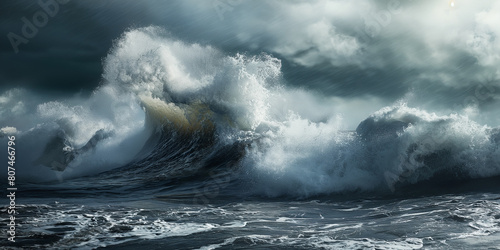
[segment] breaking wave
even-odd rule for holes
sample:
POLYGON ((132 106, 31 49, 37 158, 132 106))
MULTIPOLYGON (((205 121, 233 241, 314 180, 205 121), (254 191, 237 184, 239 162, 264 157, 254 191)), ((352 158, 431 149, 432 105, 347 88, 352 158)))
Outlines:
POLYGON ((215 174, 225 176, 228 183, 235 183, 247 193, 260 195, 301 197, 342 192, 357 191, 391 190, 425 181, 449 181, 496 176, 500 174, 500 130, 476 122, 461 114, 440 115, 405 105, 404 100, 375 112, 360 123, 356 130, 345 130, 346 113, 342 116, 304 102, 315 98, 314 93, 287 87, 282 76, 280 60, 266 54, 251 56, 243 54, 227 55, 210 46, 181 42, 157 27, 129 30, 118 40, 104 62, 103 84, 88 98, 76 97, 47 101, 26 90, 14 89, 5 92, 0 98, 2 105, 0 139, 5 141, 7 135, 15 135, 17 139, 18 171, 19 179, 31 182, 62 181, 66 179, 98 174, 152 180, 206 181, 215 174), (304 106, 313 107, 305 111, 304 106))

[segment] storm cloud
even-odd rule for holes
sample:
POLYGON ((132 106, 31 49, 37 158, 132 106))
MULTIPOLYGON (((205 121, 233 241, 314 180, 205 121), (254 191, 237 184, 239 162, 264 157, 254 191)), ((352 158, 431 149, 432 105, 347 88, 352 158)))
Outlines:
POLYGON ((399 0, 375 1, 262 1, 224 0, 202 1, 191 0, 161 1, 157 0, 143 1, 72 1, 59 5, 59 11, 43 25, 29 42, 20 44, 17 53, 7 34, 14 33, 22 37, 23 18, 33 21, 34 16, 51 0, 2 2, 0 8, 4 11, 0 20, 0 31, 3 37, 0 41, 1 64, 0 81, 3 89, 18 87, 57 92, 91 91, 102 82, 102 62, 116 39, 127 29, 152 25, 162 27, 173 36, 187 42, 213 46, 225 53, 269 54, 282 60, 284 78, 287 85, 321 94, 326 98, 375 98, 378 104, 388 104, 403 98, 410 102, 414 101, 425 107, 444 107, 450 110, 462 109, 471 104, 486 110, 495 110, 499 101, 500 25, 500 3, 496 1, 421 1, 399 0))

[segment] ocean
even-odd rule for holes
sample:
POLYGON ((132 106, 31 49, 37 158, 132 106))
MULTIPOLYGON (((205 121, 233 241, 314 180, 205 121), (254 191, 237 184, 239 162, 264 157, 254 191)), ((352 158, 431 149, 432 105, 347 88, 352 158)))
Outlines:
MULTIPOLYGON (((457 30, 476 32, 462 43, 458 32, 449 32, 455 42, 439 36, 440 25, 429 26, 425 19, 414 24, 426 32, 410 43, 404 11, 414 16, 439 4, 435 2, 400 3, 401 7, 373 2, 367 10, 378 23, 379 32, 350 11, 351 3, 336 1, 255 3, 232 1, 196 6, 176 1, 168 4, 151 1, 122 4, 58 3, 49 1, 51 9, 41 4, 27 7, 47 12, 47 27, 38 24, 39 37, 16 45, 7 55, 15 65, 40 56, 40 66, 28 65, 24 75, 33 75, 31 80, 5 68, 0 73, 0 144, 6 170, 0 173, 5 192, 0 211, 4 238, 0 242, 2 249, 425 249, 500 249, 500 137, 498 63, 491 53, 498 53, 494 40, 480 36, 497 32, 488 20, 500 10, 499 3, 470 9, 453 2, 437 9, 451 21, 468 19, 473 24, 457 30), (59 30, 78 33, 84 40, 59 35, 63 44, 79 44, 81 50, 58 48, 41 41, 55 41, 59 30), (81 19, 92 28, 71 26, 77 9, 94 15, 81 19), (107 27, 119 27, 109 33, 118 35, 95 36, 107 27), (129 10, 123 14, 108 15, 103 9, 129 10), (368 32, 360 37, 351 18, 368 32), (154 6, 169 6, 169 18, 154 6), (262 19, 270 22, 265 30, 255 23, 262 19), (204 32, 212 22, 223 24, 204 32), (130 17, 136 18, 133 24, 123 21, 130 17), (323 10, 321 19, 312 12, 323 10), (268 14, 264 5, 276 11, 268 14), (136 19, 149 13, 150 18, 136 19)), ((10 16, 4 17, 4 30, 18 26, 7 26, 10 16)), ((25 19, 37 25, 41 19, 25 19)))

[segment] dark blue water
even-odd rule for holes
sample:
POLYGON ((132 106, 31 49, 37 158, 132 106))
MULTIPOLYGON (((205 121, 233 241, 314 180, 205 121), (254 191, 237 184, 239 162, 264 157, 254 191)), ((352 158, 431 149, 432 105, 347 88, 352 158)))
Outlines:
MULTIPOLYGON (((364 194, 339 195, 299 200, 284 198, 243 197, 220 194, 211 196, 206 204, 194 199, 192 195, 173 195, 171 191, 166 192, 157 190, 128 191, 127 183, 121 183, 123 187, 106 187, 95 181, 96 177, 86 181, 94 187, 80 188, 76 186, 45 185, 25 186, 26 191, 20 192, 18 223, 18 235, 14 249, 59 248, 79 248, 84 249, 105 247, 120 249, 246 249, 250 248, 265 249, 466 249, 474 248, 484 249, 500 243, 500 191, 490 183, 487 187, 475 188, 480 182, 472 183, 455 192, 428 195, 405 193, 375 197, 364 194)), ((221 193, 228 192, 221 188, 221 193)))

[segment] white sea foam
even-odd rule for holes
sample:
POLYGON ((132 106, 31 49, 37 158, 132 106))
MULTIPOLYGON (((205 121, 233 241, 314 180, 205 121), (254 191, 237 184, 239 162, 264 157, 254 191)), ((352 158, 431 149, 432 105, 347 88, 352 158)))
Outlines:
POLYGON ((270 196, 282 195, 303 196, 355 190, 391 189, 397 184, 409 184, 436 178, 451 180, 462 178, 475 178, 493 176, 500 174, 500 152, 498 144, 492 140, 492 129, 478 124, 465 116, 454 114, 447 116, 440 116, 417 109, 407 107, 403 103, 378 111, 360 124, 356 133, 340 132, 334 120, 324 123, 315 123, 293 116, 286 122, 282 123, 276 131, 268 131, 263 139, 257 142, 249 151, 247 164, 253 165, 255 181, 262 185, 257 185, 261 191, 270 196))

